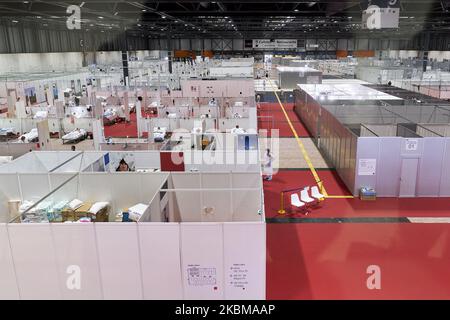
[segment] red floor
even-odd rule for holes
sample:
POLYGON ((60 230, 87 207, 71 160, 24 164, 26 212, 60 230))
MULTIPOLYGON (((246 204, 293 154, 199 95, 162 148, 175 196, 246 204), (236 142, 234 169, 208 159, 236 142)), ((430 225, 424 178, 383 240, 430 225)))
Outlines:
MULTIPOLYGON (((448 270, 450 263, 450 224, 384 223, 267 223, 267 299, 450 299, 450 274, 448 270), (367 286, 369 275, 366 268, 374 265, 380 268, 380 290, 370 290, 367 286)), ((375 201, 362 201, 358 199, 326 199, 319 208, 312 211, 307 218, 354 217, 450 217, 450 198, 417 198, 413 199, 379 198, 375 201)), ((272 181, 264 183, 264 192, 266 217, 276 217, 280 204, 280 191, 286 189, 314 185, 315 181, 309 170, 282 170, 275 174, 272 181)), ((350 194, 334 170, 317 170, 329 195, 345 195, 350 194)), ((281 136, 293 136, 289 127, 285 127, 278 113, 279 107, 275 104, 265 104, 262 110, 271 110, 277 120, 275 127, 281 128, 281 136)), ((296 116, 289 112, 290 119, 296 126, 297 133, 301 136, 306 132, 301 132, 302 125, 296 116)))
MULTIPOLYGON (((261 103, 258 112, 258 128, 261 130, 268 130, 268 137, 271 137, 275 134, 272 134, 271 130, 278 129, 278 137, 294 137, 294 135, 285 116, 280 107, 278 103, 261 103)), ((285 109, 291 122, 299 137, 309 137, 310 135, 307 130, 299 120, 297 116, 293 110, 292 112, 293 104, 286 104, 285 109)))
POLYGON ((450 224, 395 224, 391 223, 375 224, 366 224, 346 223, 342 224, 326 223, 321 224, 306 223, 302 224, 267 224, 267 299, 450 299, 450 235, 450 224), (380 266, 380 290, 369 290, 366 285, 369 275, 366 271, 370 265, 380 266))
POLYGON ((136 115, 137 114, 134 113, 130 114, 130 123, 122 122, 109 126, 104 126, 104 131, 105 137, 125 137, 136 138, 137 136, 137 124, 136 115))

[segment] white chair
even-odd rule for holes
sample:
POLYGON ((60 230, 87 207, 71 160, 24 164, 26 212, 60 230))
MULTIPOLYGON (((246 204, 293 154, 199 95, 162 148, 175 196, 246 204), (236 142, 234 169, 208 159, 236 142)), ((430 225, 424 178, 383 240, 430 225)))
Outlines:
POLYGON ((292 195, 291 193, 291 205, 297 209, 300 209, 306 216, 309 212, 304 202, 300 201, 299 196, 297 193, 293 193, 292 195))
POLYGON ((291 205, 298 208, 301 208, 305 206, 305 203, 301 201, 300 201, 299 197, 297 193, 293 193, 292 195, 291 193, 291 205))
POLYGON ((311 189, 311 197, 316 199, 319 200, 324 199, 324 195, 320 193, 318 188, 317 186, 313 186, 311 189))
POLYGON ((311 204, 317 201, 314 199, 309 196, 308 191, 307 189, 303 189, 302 191, 301 189, 300 195, 301 201, 307 204, 311 204))

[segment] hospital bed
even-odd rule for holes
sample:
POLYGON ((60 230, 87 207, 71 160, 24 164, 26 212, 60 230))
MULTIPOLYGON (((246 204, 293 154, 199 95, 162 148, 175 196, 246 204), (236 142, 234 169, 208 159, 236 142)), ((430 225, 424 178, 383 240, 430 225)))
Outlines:
POLYGON ((229 131, 233 134, 242 134, 246 133, 244 129, 240 128, 233 128, 229 131))
POLYGON ((22 137, 25 137, 24 143, 37 142, 39 137, 37 128, 33 128, 30 132, 26 133, 19 137, 18 142, 22 142, 22 137))
POLYGON ((103 114, 103 121, 104 125, 111 125, 116 123, 119 117, 116 111, 112 108, 109 108, 105 110, 103 114))
POLYGON ((12 138, 17 138, 17 133, 15 129, 13 128, 0 128, 0 141, 6 141, 12 138))
POLYGON ((155 142, 160 142, 164 141, 167 131, 167 130, 164 126, 163 128, 159 127, 154 127, 153 132, 153 138, 155 142))
POLYGON ((34 119, 47 119, 48 115, 48 111, 44 110, 41 110, 37 111, 33 118, 34 119))
POLYGON ((71 107, 69 111, 70 116, 74 116, 73 117, 78 119, 83 118, 91 118, 92 116, 92 114, 93 106, 89 105, 84 106, 86 107, 71 107))
POLYGON ((16 130, 13 128, 0 128, 0 136, 9 136, 14 135, 16 134, 16 130))
POLYGON ((79 142, 86 139, 87 137, 87 131, 83 129, 75 129, 69 133, 63 136, 62 135, 62 140, 63 144, 66 143, 74 143, 79 142))

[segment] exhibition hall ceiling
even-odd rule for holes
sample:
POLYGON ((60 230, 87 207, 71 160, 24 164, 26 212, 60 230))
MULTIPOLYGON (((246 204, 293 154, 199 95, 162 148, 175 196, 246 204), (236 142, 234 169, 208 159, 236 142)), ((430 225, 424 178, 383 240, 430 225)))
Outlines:
MULTIPOLYGON (((95 29, 117 31, 126 30, 131 33, 144 33, 150 36, 165 38, 244 38, 248 39, 263 38, 306 38, 314 36, 332 36, 355 35, 386 32, 383 30, 365 30, 361 29, 362 11, 367 8, 367 1, 354 0, 286 1, 149 1, 80 0, 76 1, 34 1, 0 0, 0 16, 3 23, 20 24, 38 23, 42 26, 64 28, 69 14, 67 10, 70 5, 75 5, 81 8, 81 28, 87 32, 95 29)), ((450 0, 400 0, 400 28, 388 30, 390 36, 394 37, 409 36, 426 31, 438 33, 450 32, 450 0)))

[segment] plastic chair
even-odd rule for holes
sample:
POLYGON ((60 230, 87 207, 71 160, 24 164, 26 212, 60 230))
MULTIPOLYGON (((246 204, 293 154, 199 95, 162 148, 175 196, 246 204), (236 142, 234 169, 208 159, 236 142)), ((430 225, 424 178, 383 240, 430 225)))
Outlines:
POLYGON ((307 189, 302 189, 300 193, 300 197, 302 202, 306 203, 306 205, 311 205, 315 203, 316 201, 316 199, 310 197, 307 189))
POLYGON ((299 196, 297 193, 293 193, 292 195, 291 193, 291 205, 296 208, 299 209, 307 215, 308 214, 308 210, 304 202, 300 201, 299 196))
POLYGON ((297 193, 293 193, 292 195, 291 193, 291 205, 298 208, 301 208, 305 206, 305 203, 301 201, 300 201, 299 197, 297 193))
POLYGON ((324 199, 324 195, 320 193, 318 188, 317 186, 313 186, 311 189, 311 197, 316 199, 319 200, 324 199))

